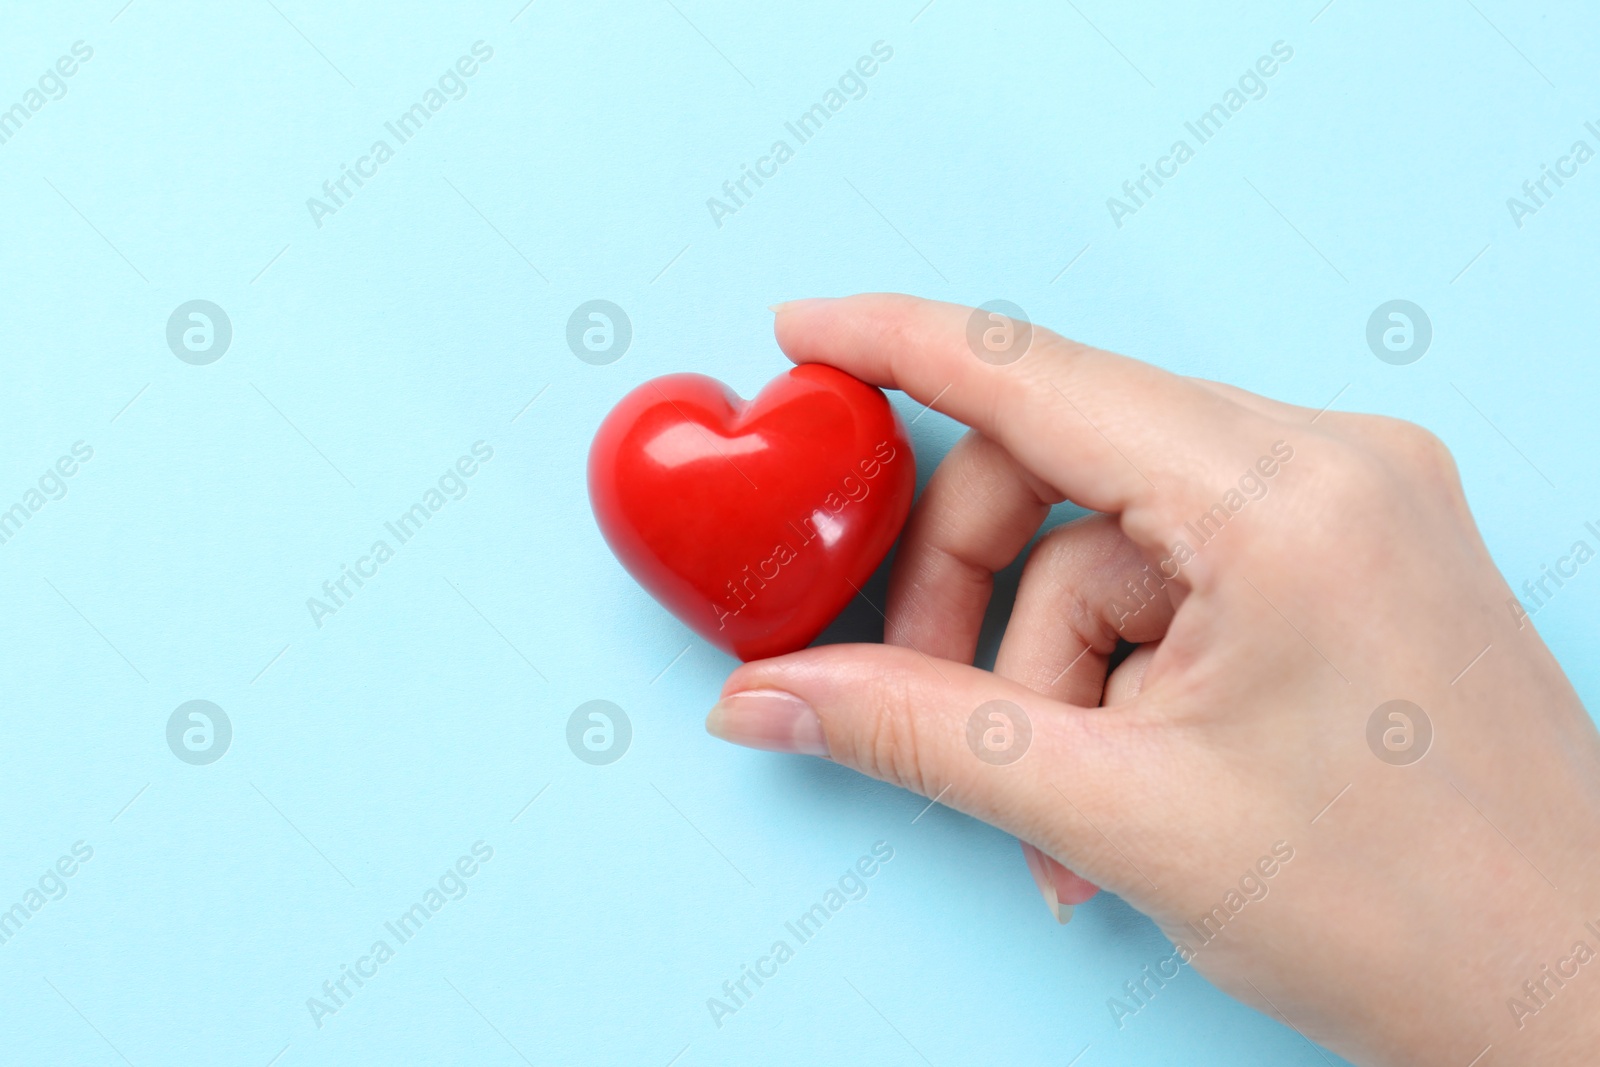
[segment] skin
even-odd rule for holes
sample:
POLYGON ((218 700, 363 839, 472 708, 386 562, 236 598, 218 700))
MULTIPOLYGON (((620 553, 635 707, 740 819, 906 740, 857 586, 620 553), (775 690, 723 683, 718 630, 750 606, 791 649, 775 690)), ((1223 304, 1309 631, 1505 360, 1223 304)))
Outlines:
POLYGON ((1492 562, 1470 513, 1449 451, 1425 429, 1389 418, 1299 408, 1082 346, 1036 327, 1026 355, 1004 366, 978 359, 966 341, 970 309, 891 294, 781 304, 775 334, 791 360, 826 363, 935 407, 973 428, 937 469, 909 521, 891 580, 885 644, 827 646, 742 666, 729 677, 707 729, 737 744, 823 756, 986 820, 1038 848, 1049 864, 1118 894, 1195 952, 1192 963, 1218 987, 1362 1065, 1593 1064, 1600 1048, 1600 957, 1558 986, 1543 976, 1582 941, 1599 953, 1600 851, 1600 737, 1575 692, 1492 562), (993 674, 970 666, 994 573, 1016 557, 1062 498, 1101 514, 1050 532, 1030 555, 993 674), (1024 758, 999 766, 977 758, 966 729, 975 709, 996 699, 1021 707, 1033 730, 1024 758), (1417 720, 1382 720, 1394 750, 1367 741, 1376 708, 1399 698, 1423 708, 1433 738, 1419 750, 1417 720), (1202 543, 1191 525, 1221 503, 1224 517, 1202 543), (1108 676, 1108 657, 1120 637, 1139 649, 1108 676), (1191 926, 1222 909, 1206 941, 1191 926))

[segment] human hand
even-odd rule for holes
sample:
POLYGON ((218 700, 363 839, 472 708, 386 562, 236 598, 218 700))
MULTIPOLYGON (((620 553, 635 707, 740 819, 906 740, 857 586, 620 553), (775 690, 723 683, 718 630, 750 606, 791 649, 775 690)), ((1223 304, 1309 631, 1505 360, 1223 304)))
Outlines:
POLYGON ((1004 366, 978 359, 966 341, 970 309, 898 296, 874 295, 781 305, 774 329, 795 362, 824 362, 933 406, 974 428, 939 465, 908 523, 890 581, 885 645, 827 646, 741 666, 728 679, 707 729, 737 744, 818 755, 923 794, 1003 828, 1148 914, 1218 986, 1361 1064, 1593 1063, 1600 1038, 1600 963, 1572 964, 1578 940, 1600 953, 1600 738, 1571 685, 1513 599, 1476 530, 1447 449, 1423 429, 1391 419, 1299 408, 1078 345, 1036 327, 1026 355, 1004 366), (1030 555, 992 674, 970 666, 994 573, 1015 559, 1062 498, 1103 514, 1050 531, 1030 555), (968 722, 988 702, 1031 729, 1031 744, 1015 763, 979 758, 968 722), (1140 647, 1107 676, 1108 659, 1119 637, 1140 647), (1398 699, 1422 709, 1397 720, 1379 706, 1398 699), (1543 976, 1581 967, 1557 986, 1543 976))

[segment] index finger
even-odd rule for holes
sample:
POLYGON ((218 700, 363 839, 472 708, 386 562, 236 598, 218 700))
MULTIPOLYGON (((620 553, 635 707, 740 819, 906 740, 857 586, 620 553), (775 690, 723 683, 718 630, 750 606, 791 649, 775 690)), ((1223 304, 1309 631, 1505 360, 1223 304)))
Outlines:
MULTIPOLYGON (((873 384, 896 389, 998 441, 1029 470, 1071 500, 1090 509, 1124 515, 1125 528, 1137 542, 1163 542, 1175 526, 1169 520, 1190 510, 1214 475, 1229 469, 1242 423, 1259 418, 1218 393, 1149 364, 1075 343, 1033 324, 1028 348, 1011 362, 988 362, 968 340, 974 309, 895 294, 866 294, 836 299, 802 300, 776 306, 775 334, 792 361, 827 363, 873 384)), ((997 316, 995 324, 1020 328, 997 316)))

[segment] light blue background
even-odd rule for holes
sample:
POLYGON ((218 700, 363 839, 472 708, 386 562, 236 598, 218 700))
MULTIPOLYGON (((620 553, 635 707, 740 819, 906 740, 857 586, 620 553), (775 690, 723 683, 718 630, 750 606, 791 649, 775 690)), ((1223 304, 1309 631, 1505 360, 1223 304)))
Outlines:
MULTIPOLYGON (((783 368, 765 307, 780 298, 889 288, 974 304, 1002 297, 1077 338, 1303 404, 1383 412, 1424 422, 1450 442, 1497 563, 1518 586, 1599 520, 1594 323, 1600 160, 1518 230, 1504 202, 1600 119, 1599 31, 1586 4, 1478 0, 1036 4, 961 0, 773 5, 707 0, 366 5, 152 0, 3 4, 0 106, 10 106, 78 39, 95 55, 0 151, 0 508, 80 439, 95 456, 1 551, 0 908, 80 839, 95 856, 0 952, 0 1060, 7 1064, 1032 1063, 1097 1064, 1321 1064, 1304 1040, 1186 973, 1119 1033, 1105 1001, 1166 949, 1153 925, 1105 894, 1053 926, 1009 836, 822 762, 737 750, 706 737, 700 721, 733 662, 690 636, 614 564, 588 515, 582 461, 597 421, 634 384, 672 370, 713 373, 747 396, 783 368), (342 611, 315 628, 304 603, 480 438, 495 457, 342 611), (469 887, 318 1030, 305 1003, 478 839, 496 850, 469 887), (1116 228, 1104 203, 1279 39, 1295 57, 1145 208, 1116 228), (704 1004, 879 839, 896 858, 720 1030, 704 1004), (895 56, 738 214, 716 227, 704 203, 880 39, 895 56), (314 226, 306 202, 480 38, 495 56, 343 209, 314 226), (1365 347, 1367 315, 1397 296, 1425 307, 1436 337, 1420 363, 1390 367, 1365 347), (592 297, 624 306, 636 333, 620 362, 591 367, 566 348, 567 316, 592 297), (166 748, 168 714, 195 697, 223 706, 236 734, 220 762, 191 767, 166 748), (619 763, 582 764, 564 742, 571 710, 598 697, 627 709, 635 738, 619 763), (166 348, 167 316, 195 297, 226 308, 235 338, 220 362, 191 367, 166 348)), ((1537 615, 1539 627, 1594 708, 1599 563, 1537 615)), ((913 427, 923 478, 958 430, 933 413, 913 427)), ((877 616, 857 602, 835 633, 871 631, 877 616)))

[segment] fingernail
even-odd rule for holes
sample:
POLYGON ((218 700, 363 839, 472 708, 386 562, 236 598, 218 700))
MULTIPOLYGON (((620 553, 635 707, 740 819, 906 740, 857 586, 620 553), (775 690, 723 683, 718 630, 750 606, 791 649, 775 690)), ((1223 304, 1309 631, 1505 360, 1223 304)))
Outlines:
POLYGON ((759 689, 734 693, 724 697, 713 706, 706 720, 706 728, 712 735, 735 744, 763 750, 827 757, 829 753, 821 722, 814 710, 806 702, 791 694, 777 690, 759 689))
POLYGON ((798 310, 808 306, 819 304, 826 302, 832 298, 805 298, 777 303, 769 306, 769 310, 776 314, 780 314, 787 311, 798 310))
POLYGON ((1062 907, 1069 909, 1073 906, 1086 902, 1099 892, 1098 887, 1046 855, 1043 862, 1054 886, 1057 898, 1062 907))
POLYGON ((1030 872, 1053 918, 1061 925, 1069 922, 1074 911, 1071 905, 1064 906, 1060 904, 1053 880, 1046 866, 1048 860, 1037 848, 1025 842, 1021 842, 1022 850, 1030 872))

